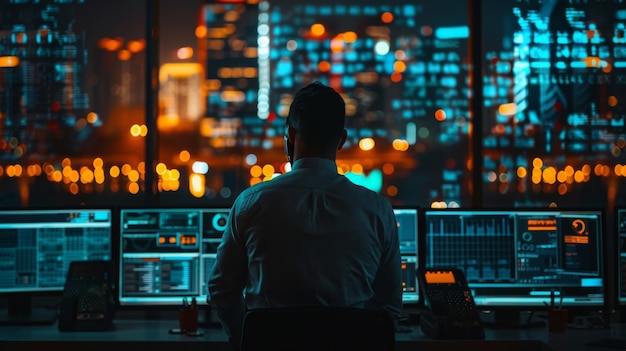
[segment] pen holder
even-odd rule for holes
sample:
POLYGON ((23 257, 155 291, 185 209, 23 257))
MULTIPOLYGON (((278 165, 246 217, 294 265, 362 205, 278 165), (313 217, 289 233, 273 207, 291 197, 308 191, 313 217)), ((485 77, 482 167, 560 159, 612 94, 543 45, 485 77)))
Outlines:
POLYGON ((568 311, 565 309, 550 309, 548 312, 548 328, 550 333, 562 333, 566 331, 568 322, 568 311))
POLYGON ((178 312, 179 324, 179 328, 184 332, 196 332, 198 328, 198 308, 181 308, 178 312))

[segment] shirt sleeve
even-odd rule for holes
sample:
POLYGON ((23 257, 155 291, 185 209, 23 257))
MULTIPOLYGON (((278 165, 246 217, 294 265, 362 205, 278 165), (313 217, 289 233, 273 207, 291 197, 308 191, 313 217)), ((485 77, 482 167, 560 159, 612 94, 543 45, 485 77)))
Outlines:
POLYGON ((384 232, 383 249, 379 267, 373 284, 374 294, 373 302, 376 308, 381 308, 387 311, 393 319, 397 318, 402 313, 402 272, 397 223, 397 221, 390 204, 385 201, 382 217, 384 232))
POLYGON ((230 211, 225 230, 217 250, 216 261, 211 272, 208 283, 209 303, 232 344, 238 345, 241 335, 244 315, 246 310, 243 292, 247 278, 247 256, 244 243, 237 231, 238 206, 237 201, 230 211))

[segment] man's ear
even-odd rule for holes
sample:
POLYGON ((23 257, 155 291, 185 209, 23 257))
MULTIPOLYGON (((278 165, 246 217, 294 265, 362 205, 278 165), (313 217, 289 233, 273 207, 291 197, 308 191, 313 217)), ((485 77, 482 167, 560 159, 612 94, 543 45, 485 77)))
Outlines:
POLYGON ((347 133, 346 129, 343 129, 342 134, 339 141, 338 145, 337 150, 341 150, 346 141, 347 137, 347 133))
POLYGON ((288 125, 287 128, 287 136, 290 143, 294 144, 295 142, 296 134, 296 130, 290 125, 288 125))

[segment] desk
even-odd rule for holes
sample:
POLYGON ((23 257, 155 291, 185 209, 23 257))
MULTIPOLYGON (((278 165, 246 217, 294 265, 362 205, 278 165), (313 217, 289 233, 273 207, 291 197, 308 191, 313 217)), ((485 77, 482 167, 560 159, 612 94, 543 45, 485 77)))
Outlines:
MULTIPOLYGON (((44 326, 10 326, 0 327, 0 350, 14 351, 29 350, 44 350, 48 351, 65 350, 114 351, 130 350, 137 351, 149 350, 151 351, 174 350, 230 351, 226 336, 220 328, 201 328, 205 332, 204 336, 196 337, 168 334, 169 329, 177 326, 177 320, 159 320, 121 319, 115 321, 115 330, 102 332, 58 332, 56 324, 44 326)), ((626 324, 613 324, 610 329, 578 330, 570 330, 561 334, 549 334, 545 328, 511 329, 486 329, 486 341, 452 341, 432 340, 425 337, 418 326, 406 326, 407 332, 396 333, 397 351, 409 350, 414 351, 442 350, 485 351, 499 350, 516 351, 552 351, 581 350, 598 351, 604 348, 585 346, 586 342, 608 337, 619 338, 626 338, 626 324)), ((607 348, 603 350, 618 350, 607 348)))
POLYGON ((214 350, 218 351, 225 350, 230 351, 226 336, 220 328, 204 328, 205 334, 200 337, 192 337, 184 335, 170 334, 169 330, 178 326, 178 320, 116 320, 114 330, 98 332, 59 332, 56 324, 43 326, 0 327, 0 350, 51 350, 84 350, 103 351, 148 350, 153 351, 170 350, 201 350, 205 351, 214 350))

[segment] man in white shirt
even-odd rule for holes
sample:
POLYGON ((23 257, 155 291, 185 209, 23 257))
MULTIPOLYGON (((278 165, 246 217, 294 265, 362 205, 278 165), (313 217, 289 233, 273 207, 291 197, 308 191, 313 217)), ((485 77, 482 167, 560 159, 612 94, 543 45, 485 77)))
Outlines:
POLYGON ((346 139, 345 120, 345 103, 336 90, 316 82, 299 90, 294 97, 287 120, 287 132, 285 136, 285 149, 292 164, 292 170, 272 180, 248 188, 237 197, 232 207, 221 243, 217 251, 217 259, 208 283, 210 303, 235 349, 239 343, 244 314, 249 309, 278 307, 333 306, 379 309, 386 310, 393 319, 400 314, 402 306, 401 265, 396 220, 391 204, 379 194, 351 182, 337 171, 336 152, 341 149, 346 139))

